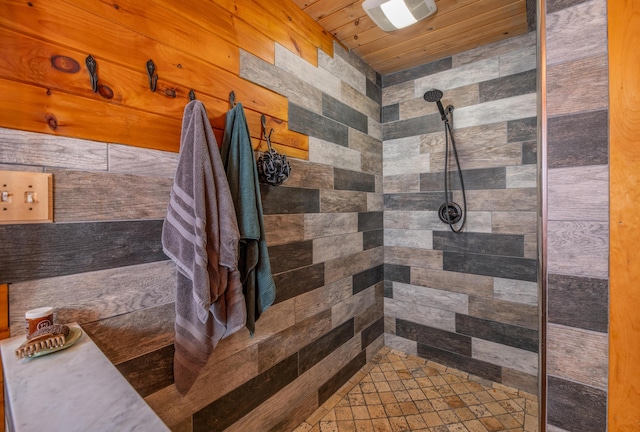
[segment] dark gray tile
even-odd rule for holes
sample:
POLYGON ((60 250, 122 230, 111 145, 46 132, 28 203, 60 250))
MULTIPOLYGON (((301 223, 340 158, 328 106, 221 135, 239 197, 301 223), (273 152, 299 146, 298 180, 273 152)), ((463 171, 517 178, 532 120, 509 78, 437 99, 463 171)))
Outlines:
POLYGON ((271 270, 273 274, 280 273, 299 268, 308 266, 313 264, 312 251, 312 240, 290 243, 269 247, 268 250, 271 266, 271 270))
POLYGON ((508 134, 507 132, 508 142, 516 142, 536 140, 537 138, 537 117, 531 117, 529 118, 508 121, 507 125, 508 134))
POLYGON ((609 311, 608 293, 609 289, 607 280, 573 276, 548 274, 548 312, 549 322, 606 333, 608 331, 609 311))
POLYGON ((381 88, 383 87, 383 84, 382 79, 383 81, 382 75, 380 75, 377 71, 376 74, 376 85, 381 88))
POLYGON ((450 252, 445 251, 443 254, 443 270, 513 279, 536 282, 537 278, 537 263, 535 259, 529 259, 464 253, 450 252))
POLYGON ((278 187, 261 184, 260 186, 263 209, 263 214, 287 214, 310 213, 318 213, 320 210, 320 197, 319 190, 315 189, 296 188, 288 187, 278 187))
POLYGON ((384 297, 387 298, 393 298, 393 283, 394 282, 385 280, 384 283, 384 297))
POLYGON ((589 1, 590 0, 548 0, 546 7, 546 13, 549 14, 570 7, 589 1))
POLYGON ((351 319, 342 324, 303 348, 299 352, 299 374, 304 373, 339 347, 354 337, 354 318, 351 319))
POLYGON ((380 265, 353 275, 353 281, 352 292, 354 295, 370 287, 383 280, 383 265, 380 265))
POLYGON ((275 304, 297 296, 304 293, 320 287, 324 285, 324 263, 320 263, 314 265, 274 275, 273 278, 276 285, 276 295, 275 304))
POLYGON ((384 236, 384 232, 381 228, 380 230, 371 231, 367 231, 363 233, 363 250, 373 249, 374 248, 383 246, 384 236))
POLYGON ((601 432, 607 430, 607 395, 605 391, 577 383, 564 380, 553 376, 549 376, 547 389, 548 399, 548 423, 552 425, 568 431, 591 432, 601 432))
POLYGON ((334 188, 337 190, 347 190, 367 192, 375 192, 375 175, 335 168, 334 171, 334 188))
POLYGON ((481 233, 466 232, 456 233, 445 231, 433 231, 433 249, 474 254, 496 255, 518 257, 524 257, 524 235, 481 233))
POLYGON ((536 76, 537 72, 535 69, 523 72, 491 80, 485 81, 479 83, 479 99, 480 103, 502 99, 532 93, 536 93, 536 76))
MULTIPOLYGON (((382 92, 381 87, 377 84, 367 79, 366 84, 366 96, 373 100, 380 106, 382 99, 382 92)), ((380 119, 375 119, 378 120, 380 119)))
POLYGON ((297 378, 298 374, 298 354, 296 353, 210 404, 193 414, 193 432, 212 432, 223 431, 257 407, 297 378))
POLYGON ((471 343, 471 337, 434 328, 396 318, 396 335, 414 341, 427 346, 467 356, 472 356, 471 343))
POLYGON ((442 59, 408 69, 384 75, 382 78, 382 87, 387 87, 404 82, 429 75, 446 70, 452 69, 452 60, 451 56, 446 58, 442 59))
POLYGON ((174 382, 173 368, 174 344, 168 346, 122 363, 116 366, 119 371, 142 397, 145 397, 175 383, 174 382))
POLYGON ((323 384, 318 390, 318 394, 319 404, 321 405, 325 402, 334 394, 353 376, 366 364, 366 350, 363 350, 337 373, 323 384))
POLYGON ((289 129, 304 134, 315 137, 347 147, 348 145, 348 127, 338 122, 307 110, 289 102, 289 115, 288 122, 289 129))
POLYGON ((437 211, 443 202, 443 194, 434 192, 423 192, 419 193, 408 193, 384 194, 384 210, 390 210, 417 211, 437 211))
POLYGON ((530 142, 526 142, 522 144, 522 165, 531 164, 537 164, 537 142, 534 141, 530 142))
POLYGON ((383 140, 388 140, 425 134, 436 132, 442 130, 442 122, 439 114, 432 114, 424 116, 418 117, 405 120, 388 123, 383 123, 383 140))
POLYGON ((379 211, 380 212, 362 212, 358 214, 358 231, 365 231, 378 230, 383 228, 383 212, 379 211))
POLYGON ((500 383, 502 375, 502 368, 498 366, 480 360, 439 349, 419 343, 417 345, 417 353, 420 357, 440 363, 447 366, 453 367, 457 369, 492 381, 500 383))
POLYGON ((549 168, 607 164, 608 160, 608 110, 597 111, 557 117, 548 119, 548 164, 549 168))
POLYGON ((526 0, 527 27, 529 32, 535 31, 537 27, 537 0, 526 0))
POLYGON ((87 272, 166 260, 166 255, 162 252, 161 235, 163 220, 145 220, 141 221, 71 223, 0 225, 0 283, 8 283, 87 272))
POLYGON ((502 372, 502 383, 507 386, 525 391, 531 394, 538 394, 538 376, 529 374, 512 369, 503 367, 502 372))
POLYGON ((323 92, 322 99, 322 114, 327 117, 364 133, 368 133, 368 119, 366 115, 328 95, 323 92))
POLYGON ((373 342, 381 335, 384 333, 384 317, 382 317, 376 321, 372 324, 363 330, 361 334, 361 345, 362 349, 364 349, 373 342))
MULTIPOLYGON (((506 188, 506 167, 498 167, 496 168, 487 168, 468 170, 463 170, 462 173, 465 189, 471 190, 490 189, 502 189, 506 188)), ((444 172, 434 172, 432 173, 420 173, 420 189, 422 192, 429 191, 444 191, 444 172)), ((457 171, 450 171, 449 180, 449 188, 459 190, 460 184, 459 176, 457 171)))
POLYGON ((391 122, 399 120, 399 103, 382 107, 382 122, 384 123, 391 122))
POLYGON ((538 334, 537 330, 515 326, 494 321, 487 320, 456 313, 456 332, 470 336, 522 349, 533 352, 538 352, 539 347, 538 334))
POLYGON ((384 264, 384 281, 392 281, 410 284, 410 267, 404 265, 384 264))

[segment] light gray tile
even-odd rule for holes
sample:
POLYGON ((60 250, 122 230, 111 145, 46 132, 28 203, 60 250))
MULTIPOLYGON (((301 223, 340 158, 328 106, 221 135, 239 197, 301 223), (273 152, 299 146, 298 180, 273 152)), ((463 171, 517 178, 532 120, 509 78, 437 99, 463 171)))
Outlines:
POLYGON ((443 310, 401 301, 389 298, 384 298, 384 305, 385 315, 396 318, 400 318, 404 320, 423 325, 448 331, 455 332, 455 312, 443 310))
POLYGON ((396 331, 396 322, 394 317, 389 316, 385 315, 384 320, 384 329, 385 333, 389 333, 390 334, 395 335, 396 331))
POLYGON ((176 170, 179 154, 174 152, 168 152, 137 147, 113 144, 108 144, 108 155, 109 171, 112 172, 132 174, 142 176, 156 176, 173 178, 176 170))
POLYGON ((547 371, 552 375, 606 390, 608 381, 608 335, 602 333, 568 327, 555 324, 548 324, 547 331, 547 371))
POLYGON ((355 274, 360 273, 366 270, 377 266, 383 263, 384 254, 383 247, 362 251, 346 257, 343 257, 325 262, 325 283, 330 283, 355 274))
POLYGON ((412 267, 411 272, 411 284, 437 289, 490 298, 493 296, 493 278, 491 277, 472 274, 453 272, 437 269, 433 269, 417 267, 412 267))
POLYGON ((502 300, 533 305, 538 305, 538 284, 535 282, 530 282, 518 280, 498 278, 494 278, 494 298, 502 300))
POLYGON ((533 46, 527 47, 501 55, 500 58, 500 76, 503 77, 530 70, 536 69, 537 65, 537 54, 535 44, 533 46))
POLYGON ((383 224, 384 228, 391 229, 410 229, 411 212, 399 211, 395 211, 391 210, 384 212, 383 220, 383 224))
POLYGON ((535 32, 530 32, 525 34, 482 46, 457 54, 452 57, 454 67, 456 67, 488 58, 500 55, 504 55, 524 48, 536 48, 536 36, 535 32))
MULTIPOLYGON (((362 163, 361 171, 366 173, 375 174, 381 178, 383 166, 382 156, 381 153, 376 154, 372 153, 364 152, 361 155, 361 165, 362 163)), ((375 188, 378 190, 379 188, 375 188)), ((382 192, 382 190, 379 191, 382 192)))
MULTIPOLYGON (((420 153, 429 153, 440 152, 444 151, 445 147, 445 135, 444 131, 440 132, 437 132, 426 134, 420 136, 420 153)), ((458 138, 456 134, 456 145, 458 142, 458 138)))
POLYGON ((527 188, 523 189, 484 190, 476 190, 466 191, 468 207, 476 211, 484 210, 485 211, 535 211, 537 206, 537 191, 533 188, 527 188))
POLYGON ((385 264, 390 264, 403 265, 413 267, 421 267, 435 269, 442 269, 442 251, 430 250, 415 248, 411 248, 388 246, 384 247, 385 254, 384 256, 385 264))
POLYGON ((382 153, 383 144, 381 140, 373 137, 355 129, 349 127, 348 136, 348 147, 354 150, 358 151, 362 153, 373 153, 371 154, 381 155, 382 153))
POLYGON ((609 222, 569 221, 548 221, 548 273, 601 278, 608 278, 609 240, 609 222))
POLYGON ((418 172, 414 174, 403 174, 387 176, 383 176, 383 193, 420 192, 420 176, 418 172))
POLYGON ((370 136, 378 140, 382 140, 383 138, 383 132, 382 125, 378 119, 376 119, 369 117, 368 120, 368 131, 370 136))
POLYGON ((549 220, 578 220, 609 221, 609 167, 605 165, 588 166, 548 169, 548 214, 549 220))
POLYGON ((375 304, 375 285, 364 290, 333 306, 331 312, 332 328, 335 328, 349 319, 358 315, 364 312, 375 304))
POLYGON ((384 244, 390 246, 411 247, 425 249, 433 249, 433 238, 432 231, 428 230, 414 230, 392 229, 384 229, 384 244))
POLYGON ((313 239, 313 263, 317 263, 344 257, 359 252, 363 251, 363 237, 361 232, 356 232, 354 233, 328 237, 313 239))
POLYGON ((421 305, 444 310, 451 311, 463 314, 468 314, 468 295, 466 294, 440 290, 397 282, 393 282, 393 299, 399 301, 421 305))
POLYGON ((507 188, 535 188, 537 185, 537 167, 534 165, 521 165, 517 166, 506 166, 506 182, 507 188))
POLYGON ((413 97, 422 97, 425 92, 430 89, 435 88, 443 91, 484 81, 497 78, 499 77, 499 58, 495 57, 482 60, 469 64, 464 65, 440 72, 421 78, 415 80, 415 89, 413 97))
MULTIPOLYGON (((497 168, 519 164, 522 158, 522 147, 520 143, 500 143, 496 142, 483 147, 468 148, 462 147, 458 149, 458 153, 460 164, 463 170, 490 168, 497 168)), ((441 152, 435 153, 431 153, 431 172, 443 172, 445 164, 445 153, 443 147, 441 152)), ((453 167, 456 164, 451 162, 453 167)))
POLYGON ((384 338, 385 345, 389 347, 397 350, 404 353, 417 356, 417 342, 407 339, 399 337, 393 334, 385 333, 384 338))
POLYGON ((401 156, 390 158, 385 157, 383 161, 383 175, 388 176, 404 174, 410 174, 430 172, 430 168, 431 164, 430 159, 430 154, 414 154, 416 155, 401 156))
POLYGON ((338 56, 340 57, 366 76, 367 79, 375 83, 376 81, 376 71, 369 65, 363 60, 355 54, 347 50, 335 39, 333 43, 334 56, 338 56))
POLYGON ((569 432, 565 430, 550 424, 547 424, 547 426, 546 430, 549 432, 569 432))
POLYGON ((0 163, 0 171, 7 171, 30 172, 40 172, 40 173, 44 172, 44 168, 40 166, 18 165, 4 164, 0 163))
POLYGON ((455 110, 455 117, 453 125, 455 129, 506 121, 537 116, 537 97, 535 93, 531 93, 479 104, 458 109, 455 110))
MULTIPOLYGON (((454 105, 456 109, 465 106, 473 105, 479 103, 479 85, 475 83, 469 85, 449 90, 444 93, 442 100, 442 104, 446 106, 450 104, 454 105)), ((418 117, 429 114, 437 113, 438 109, 436 104, 425 101, 422 95, 419 97, 400 102, 399 107, 399 119, 403 120, 411 118, 418 117)))
POLYGON ((415 94, 415 90, 414 81, 409 81, 387 87, 382 89, 382 106, 392 105, 400 102, 418 97, 415 94))
POLYGON ((590 0, 558 11, 547 15, 546 21, 547 33, 547 65, 555 64, 595 55, 607 54, 607 0, 590 0))
POLYGON ((529 259, 537 259, 538 257, 537 238, 537 234, 525 234, 524 239, 524 253, 523 257, 529 259))
POLYGON ((380 334, 377 338, 366 347, 366 361, 367 363, 371 362, 374 358, 376 354, 385 347, 385 339, 384 334, 380 334))
POLYGON ((420 154, 421 142, 419 135, 409 137, 387 140, 383 141, 383 160, 399 158, 400 157, 420 154))
POLYGON ((8 129, 0 127, 0 162, 11 164, 36 165, 74 169, 98 170, 106 171, 108 167, 107 144, 86 140, 8 129))
POLYGON ((491 221, 492 225, 492 232, 508 234, 512 234, 537 233, 537 214, 533 211, 497 211, 492 213, 491 221))
POLYGON ((319 68, 314 66, 285 48, 276 42, 275 47, 275 66, 283 70, 292 74, 303 81, 337 99, 341 98, 341 80, 337 77, 323 68, 319 68))
POLYGON ((343 81, 341 88, 342 95, 340 100, 347 105, 364 114, 369 118, 372 118, 376 120, 380 119, 380 105, 369 97, 355 89, 350 85, 344 82, 343 81))
POLYGON ((313 137, 309 137, 309 161, 333 166, 354 171, 361 171, 361 159, 360 152, 340 145, 335 144, 313 137))
POLYGON ((472 358, 495 364, 529 374, 536 375, 538 371, 538 354, 528 351, 512 347, 481 339, 472 338, 472 358))
POLYGON ((321 237, 326 237, 358 232, 358 213, 321 213, 317 214, 304 214, 304 239, 313 239, 321 237))
POLYGON ((300 241, 304 239, 304 214, 295 214, 283 215, 264 215, 265 233, 268 245, 271 246, 295 242, 300 241))
POLYGON ((352 296, 352 277, 347 277, 334 282, 311 291, 302 294, 295 297, 295 307, 296 323, 328 309, 352 296))
POLYGON ((357 90, 361 93, 366 95, 366 76, 361 72, 339 56, 329 56, 321 50, 318 50, 318 66, 328 71, 357 90))
POLYGON ((384 206, 383 195, 380 193, 367 193, 367 211, 383 211, 384 206))
MULTIPOLYGON (((464 229, 466 233, 467 232, 488 233, 492 232, 492 213, 488 211, 468 211, 466 217, 466 221, 464 229)), ((441 222, 440 228, 437 228, 437 230, 450 230, 447 224, 441 222)), ((458 224, 454 225, 454 226, 458 227, 458 224)))

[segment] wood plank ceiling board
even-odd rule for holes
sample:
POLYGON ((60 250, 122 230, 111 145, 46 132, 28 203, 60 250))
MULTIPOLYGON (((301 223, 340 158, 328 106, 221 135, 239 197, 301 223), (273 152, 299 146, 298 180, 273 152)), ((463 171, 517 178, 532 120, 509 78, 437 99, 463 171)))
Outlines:
POLYGON ((335 36, 343 45, 356 54, 381 74, 385 74, 405 69, 459 53, 477 47, 528 32, 527 0, 435 0, 439 10, 432 16, 412 26, 393 32, 385 32, 376 26, 362 8, 363 0, 293 0, 297 4, 327 31, 335 36))

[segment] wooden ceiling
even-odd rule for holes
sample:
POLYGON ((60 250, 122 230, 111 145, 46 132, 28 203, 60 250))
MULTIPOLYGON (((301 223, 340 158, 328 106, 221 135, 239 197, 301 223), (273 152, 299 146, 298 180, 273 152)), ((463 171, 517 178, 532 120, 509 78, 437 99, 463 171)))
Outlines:
POLYGON ((292 0, 335 37, 346 47, 356 54, 381 74, 385 74, 423 64, 486 44, 528 32, 526 0, 435 0, 438 10, 435 14, 412 26, 393 32, 387 33, 378 28, 364 11, 361 6, 364 0, 292 0))

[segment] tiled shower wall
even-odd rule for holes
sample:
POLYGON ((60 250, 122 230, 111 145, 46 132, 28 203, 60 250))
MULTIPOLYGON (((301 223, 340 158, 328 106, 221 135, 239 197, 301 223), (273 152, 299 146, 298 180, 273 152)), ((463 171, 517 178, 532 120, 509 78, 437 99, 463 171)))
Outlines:
MULTIPOLYGON (((383 165, 385 272, 385 340, 389 346, 455 367, 487 379, 536 393, 538 365, 537 251, 536 222, 537 199, 536 168, 536 48, 535 31, 524 35, 383 77, 383 165), (468 218, 463 234, 454 234, 438 219, 437 210, 444 201, 443 193, 445 137, 442 123, 435 104, 424 101, 423 94, 432 87, 443 90, 443 105, 454 104, 453 127, 467 194, 468 218)), ((463 204, 456 175, 453 171, 454 201, 463 204)))
POLYGON ((548 178, 548 254, 547 265, 548 300, 547 333, 548 426, 548 431, 599 432, 607 430, 608 338, 609 177, 608 156, 608 115, 607 0, 547 0, 546 23, 547 60, 548 178))
POLYGON ((172 429, 181 431, 252 430, 291 430, 306 418, 383 346, 382 147, 379 78, 372 70, 337 46, 333 59, 320 51, 317 68, 277 45, 274 65, 242 52, 240 75, 290 98, 290 127, 310 136, 310 161, 292 160, 292 176, 283 187, 262 187, 269 252, 277 288, 276 303, 258 320, 256 334, 251 338, 245 329, 222 341, 192 390, 183 398, 176 392, 172 374, 175 267, 161 251, 160 234, 178 155, 170 153, 0 128, 0 170, 50 171, 54 178, 54 224, 0 226, 0 283, 9 283, 11 333, 21 334, 24 310, 44 305, 54 306, 59 322, 77 321, 145 399, 172 429))

